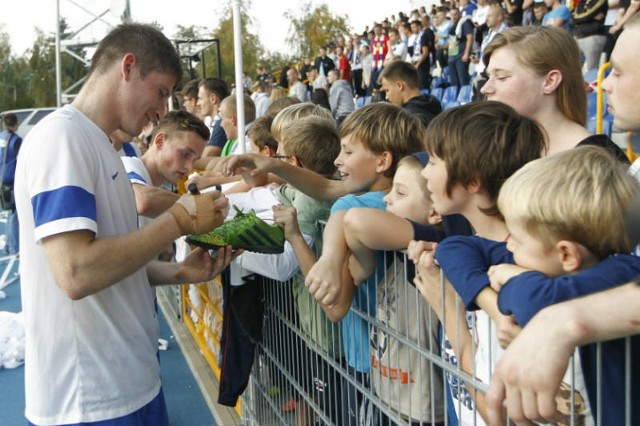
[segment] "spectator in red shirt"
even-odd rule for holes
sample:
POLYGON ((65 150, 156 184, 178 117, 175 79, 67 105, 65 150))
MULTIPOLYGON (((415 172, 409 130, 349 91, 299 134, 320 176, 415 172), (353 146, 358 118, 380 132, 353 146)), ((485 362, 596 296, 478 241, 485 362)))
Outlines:
POLYGON ((338 46, 336 49, 336 54, 338 57, 338 64, 339 78, 346 81, 350 82, 351 78, 351 70, 350 63, 347 57, 344 53, 343 47, 338 46))

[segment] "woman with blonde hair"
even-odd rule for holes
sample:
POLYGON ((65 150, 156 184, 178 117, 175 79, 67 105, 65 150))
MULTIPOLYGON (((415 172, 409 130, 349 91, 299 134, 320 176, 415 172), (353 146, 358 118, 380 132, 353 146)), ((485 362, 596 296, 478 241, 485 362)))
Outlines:
POLYGON ((580 61, 580 52, 574 39, 564 30, 548 27, 512 27, 496 35, 486 48, 483 59, 489 79, 483 87, 482 92, 488 99, 502 102, 509 105, 522 115, 538 122, 545 131, 548 142, 548 154, 552 154, 584 144, 598 145, 606 148, 619 160, 629 162, 622 150, 605 135, 593 135, 586 129, 587 113, 587 101, 580 61))

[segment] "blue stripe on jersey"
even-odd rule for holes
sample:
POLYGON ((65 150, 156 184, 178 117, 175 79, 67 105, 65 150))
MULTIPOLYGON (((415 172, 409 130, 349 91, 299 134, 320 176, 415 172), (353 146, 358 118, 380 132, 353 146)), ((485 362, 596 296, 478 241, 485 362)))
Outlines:
POLYGON ((128 173, 129 180, 135 180, 149 184, 148 183, 144 178, 138 174, 132 171, 128 173))
POLYGON ((40 193, 33 197, 31 201, 33 207, 35 226, 37 227, 56 220, 78 217, 85 217, 94 221, 97 219, 95 195, 82 188, 75 186, 65 186, 54 190, 40 193))
POLYGON ((130 157, 137 157, 137 153, 135 149, 131 144, 132 143, 123 143, 123 145, 122 147, 125 154, 130 157))

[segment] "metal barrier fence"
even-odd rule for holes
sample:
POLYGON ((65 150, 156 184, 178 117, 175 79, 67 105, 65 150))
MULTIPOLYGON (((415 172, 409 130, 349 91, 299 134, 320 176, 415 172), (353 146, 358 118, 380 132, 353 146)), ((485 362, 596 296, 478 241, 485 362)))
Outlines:
MULTIPOLYGON (((257 346, 257 352, 249 385, 242 398, 242 417, 245 425, 331 425, 456 424, 455 418, 446 415, 446 411, 459 413, 461 425, 484 425, 474 402, 487 388, 492 369, 500 353, 495 329, 488 316, 481 311, 466 313, 467 323, 456 322, 456 330, 468 329, 473 337, 474 364, 472 375, 462 371, 448 341, 444 339, 437 317, 407 278, 405 254, 398 253, 386 256, 385 275, 376 281, 377 314, 352 307, 351 313, 366 324, 369 331, 370 373, 365 375, 357 373, 345 363, 341 325, 329 322, 306 290, 300 275, 285 283, 261 277, 265 307, 263 342, 257 346)), ((639 403, 632 400, 632 384, 640 379, 632 375, 633 362, 630 341, 629 337, 623 342, 624 352, 624 383, 609 383, 601 365, 602 344, 597 345, 597 397, 595 422, 589 420, 591 407, 584 392, 584 379, 581 375, 577 357, 571 363, 558 400, 564 407, 565 418, 557 424, 585 424, 614 425, 602 415, 608 397, 602 394, 613 386, 624 394, 624 422, 615 424, 632 424, 632 408, 639 403)))

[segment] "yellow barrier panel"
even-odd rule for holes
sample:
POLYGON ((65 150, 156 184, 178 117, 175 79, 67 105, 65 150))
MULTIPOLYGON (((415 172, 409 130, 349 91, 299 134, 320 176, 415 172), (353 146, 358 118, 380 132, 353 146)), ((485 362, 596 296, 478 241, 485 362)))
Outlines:
MULTIPOLYGON (((222 287, 218 277, 209 283, 200 283, 181 286, 183 304, 182 305, 182 316, 184 322, 216 378, 220 380, 221 373, 219 365, 218 355, 220 347, 220 339, 223 317, 221 305, 222 301, 222 287)), ((235 407, 237 414, 242 417, 242 407, 240 399, 235 407)))

